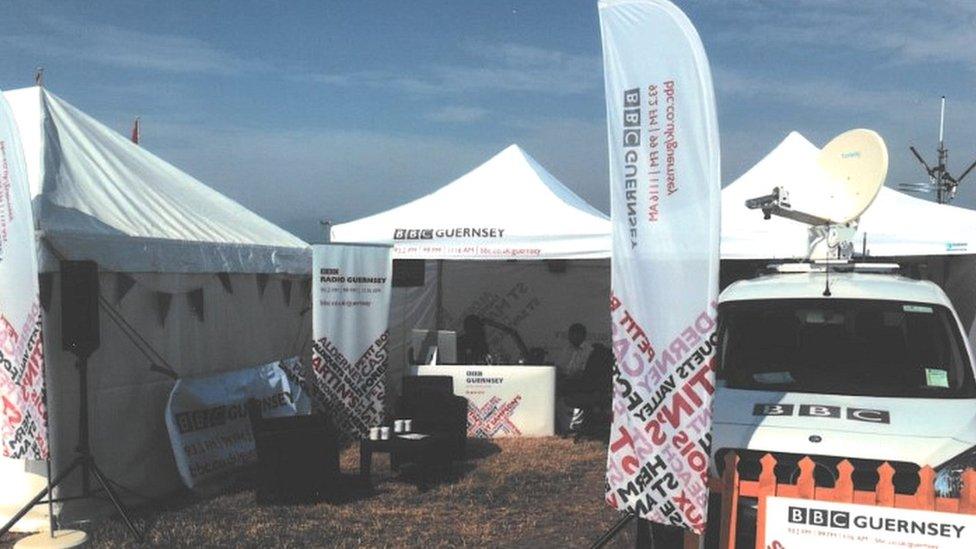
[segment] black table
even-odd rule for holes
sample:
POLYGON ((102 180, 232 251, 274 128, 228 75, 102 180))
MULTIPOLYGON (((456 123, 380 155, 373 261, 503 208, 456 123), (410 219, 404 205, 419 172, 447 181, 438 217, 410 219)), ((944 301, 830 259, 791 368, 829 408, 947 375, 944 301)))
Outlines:
POLYGON ((409 461, 417 464, 419 471, 419 488, 425 491, 431 472, 438 460, 437 452, 443 447, 437 435, 428 435, 420 439, 406 438, 397 434, 391 434, 391 438, 387 440, 378 440, 362 439, 360 443, 360 475, 366 482, 370 482, 372 463, 372 454, 377 453, 390 453, 391 469, 397 470, 400 463, 409 461))

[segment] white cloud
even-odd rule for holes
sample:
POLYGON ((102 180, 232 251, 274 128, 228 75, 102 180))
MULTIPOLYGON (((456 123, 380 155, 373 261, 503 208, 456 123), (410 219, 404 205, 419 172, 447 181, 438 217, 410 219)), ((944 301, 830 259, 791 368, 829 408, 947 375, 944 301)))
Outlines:
POLYGON ((588 93, 599 90, 602 83, 602 66, 600 57, 595 55, 575 54, 518 44, 468 43, 461 48, 472 60, 466 64, 435 64, 413 69, 409 73, 388 69, 374 69, 344 73, 323 73, 293 76, 296 78, 329 85, 391 88, 414 94, 456 94, 464 92, 518 92, 560 95, 588 93))
POLYGON ((50 17, 42 20, 43 32, 27 33, 9 29, 0 38, 0 46, 38 57, 73 59, 104 66, 174 73, 203 73, 227 75, 267 69, 268 65, 262 61, 246 59, 227 53, 200 39, 170 34, 156 34, 122 28, 110 25, 67 20, 57 17, 50 17))
POLYGON ((930 63, 963 65, 969 72, 976 72, 976 14, 976 2, 961 0, 942 2, 905 1, 901 2, 869 1, 858 2, 813 0, 782 3, 750 2, 746 5, 727 6, 722 18, 727 24, 713 34, 714 39, 723 44, 745 49, 764 51, 785 46, 801 46, 809 54, 813 52, 829 52, 837 56, 845 51, 865 53, 875 56, 878 63, 916 65, 930 63))
POLYGON ((427 119, 435 122, 450 123, 471 123, 480 121, 486 118, 488 111, 484 108, 463 106, 449 105, 433 110, 427 114, 427 119))

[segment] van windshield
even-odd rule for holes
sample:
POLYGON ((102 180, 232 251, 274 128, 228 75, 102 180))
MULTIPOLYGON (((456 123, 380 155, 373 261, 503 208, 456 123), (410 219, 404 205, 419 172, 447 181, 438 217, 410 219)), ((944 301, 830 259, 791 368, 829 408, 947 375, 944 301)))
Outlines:
POLYGON ((878 300, 836 299, 775 299, 724 303, 719 309, 722 328, 722 357, 720 375, 731 388, 873 396, 962 398, 976 396, 971 366, 955 319, 947 308, 936 304, 878 300))

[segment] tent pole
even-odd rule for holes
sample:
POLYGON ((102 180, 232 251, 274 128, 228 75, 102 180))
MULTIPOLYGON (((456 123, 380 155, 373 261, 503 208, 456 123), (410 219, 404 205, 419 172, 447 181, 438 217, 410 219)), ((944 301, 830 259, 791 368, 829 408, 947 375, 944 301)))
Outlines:
POLYGON ((443 277, 443 260, 439 258, 437 265, 436 301, 435 320, 435 329, 440 331, 443 327, 442 309, 443 287, 442 281, 443 277))

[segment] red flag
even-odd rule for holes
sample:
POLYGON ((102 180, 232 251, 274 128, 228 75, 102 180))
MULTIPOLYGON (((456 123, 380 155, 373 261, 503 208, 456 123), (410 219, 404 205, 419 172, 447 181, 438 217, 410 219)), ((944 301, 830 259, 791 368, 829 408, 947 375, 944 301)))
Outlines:
POLYGON ((135 117, 134 123, 131 134, 131 141, 136 144, 139 144, 141 136, 140 129, 140 121, 139 117, 135 117))

